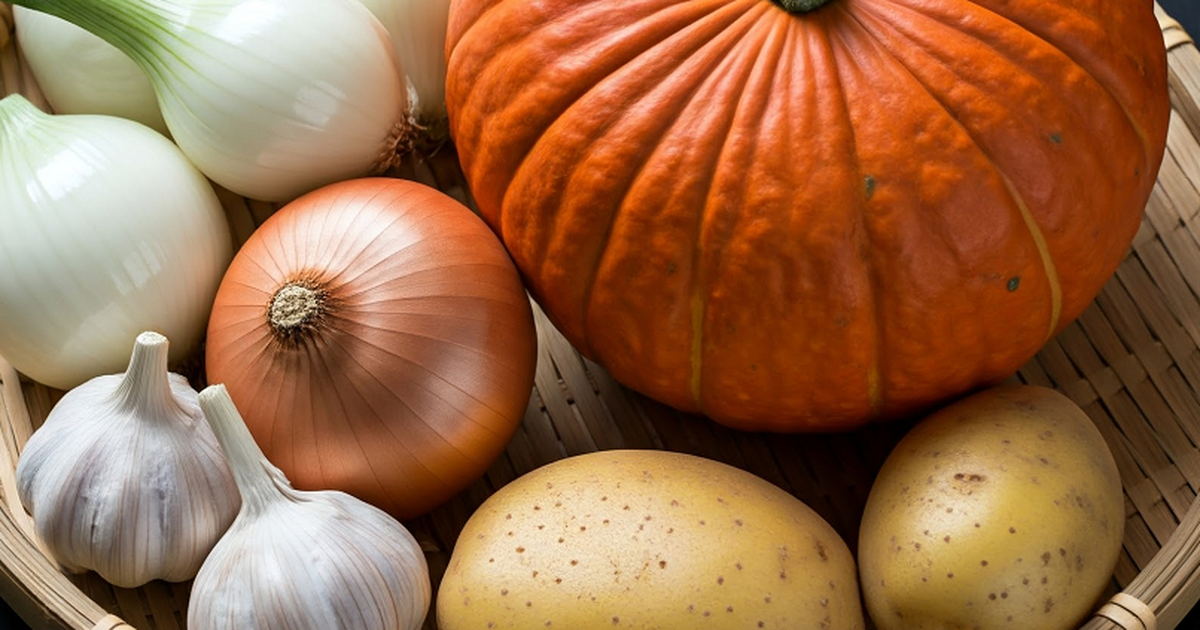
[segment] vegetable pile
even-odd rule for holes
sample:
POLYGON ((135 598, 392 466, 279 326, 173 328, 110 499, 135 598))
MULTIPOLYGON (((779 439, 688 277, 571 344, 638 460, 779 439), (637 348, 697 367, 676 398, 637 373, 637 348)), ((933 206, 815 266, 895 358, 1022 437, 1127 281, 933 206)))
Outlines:
POLYGON ((1074 627, 1102 597, 1123 541, 1124 496, 1112 455, 1084 412, 1062 394, 1027 386, 996 387, 1081 312, 1108 279, 1131 242, 1163 155, 1169 114, 1165 54, 1150 2, 1067 2, 1063 0, 639 0, 628 2, 537 0, 16 0, 16 35, 56 114, 45 113, 17 94, 0 102, 0 352, 26 377, 66 392, 23 451, 17 470, 21 499, 49 556, 66 571, 94 571, 117 587, 190 580, 189 628, 421 628, 432 611, 439 627, 659 627, 773 628, 1074 627), (814 509, 763 478, 693 454, 622 449, 565 457, 502 484, 469 519, 441 576, 405 524, 431 514, 489 473, 528 415, 539 354, 531 295, 577 349, 631 389, 734 429, 789 433, 838 431, 882 420, 920 420, 879 471, 853 548, 814 509), (395 174, 435 150, 456 151, 472 205, 395 174), (220 201, 225 194, 271 204, 273 211, 237 248, 220 201))

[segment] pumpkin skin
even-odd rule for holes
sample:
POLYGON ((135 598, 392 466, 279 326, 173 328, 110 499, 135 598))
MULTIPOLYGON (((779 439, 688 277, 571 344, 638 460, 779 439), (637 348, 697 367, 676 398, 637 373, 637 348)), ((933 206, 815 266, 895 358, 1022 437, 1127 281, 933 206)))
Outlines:
POLYGON ((1150 0, 834 0, 808 13, 790 13, 768 0, 453 0, 447 42, 447 102, 453 139, 481 214, 506 245, 532 294, 569 341, 626 385, 684 411, 698 412, 733 428, 787 432, 846 430, 873 420, 915 414, 965 392, 1004 380, 1082 312, 1110 277, 1132 242, 1162 159, 1169 113, 1164 46, 1150 0))

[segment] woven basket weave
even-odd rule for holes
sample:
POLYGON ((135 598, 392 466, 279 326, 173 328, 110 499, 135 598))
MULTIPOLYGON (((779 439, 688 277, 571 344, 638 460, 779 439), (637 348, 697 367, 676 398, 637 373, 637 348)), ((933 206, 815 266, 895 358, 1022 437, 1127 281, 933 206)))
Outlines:
MULTIPOLYGON (((1140 230, 1126 259, 1091 307, 1014 376, 1016 380, 1050 386, 1067 394, 1089 414, 1106 438, 1118 462, 1126 495, 1127 522, 1123 553, 1114 573, 1109 598, 1084 628, 1175 629, 1200 597, 1200 508, 1192 509, 1200 478, 1200 224, 1200 53, 1180 26, 1160 9, 1159 17, 1167 47, 1173 109, 1167 153, 1140 230)), ((429 515, 406 524, 425 548, 436 590, 463 522, 490 493, 524 472, 569 455, 611 448, 658 448, 701 455, 746 469, 788 490, 827 519, 853 548, 863 505, 878 467, 907 427, 899 423, 876 426, 843 435, 777 436, 732 431, 701 418, 684 415, 623 388, 566 342, 535 306, 540 341, 535 387, 524 421, 508 448, 484 478, 429 515)), ((0 594, 35 628, 172 630, 184 627, 189 584, 153 583, 138 589, 116 589, 92 574, 68 577, 43 555, 33 537, 32 524, 16 498, 14 472, 20 449, 62 393, 22 377, 0 356, 0 594)), ((49 111, 15 43, 10 7, 0 2, 0 96, 18 92, 49 111)), ((436 186, 467 203, 471 203, 454 155, 449 149, 398 174, 436 186)), ((236 242, 243 241, 276 207, 220 192, 236 242)), ((432 610, 426 628, 437 628, 432 610)))

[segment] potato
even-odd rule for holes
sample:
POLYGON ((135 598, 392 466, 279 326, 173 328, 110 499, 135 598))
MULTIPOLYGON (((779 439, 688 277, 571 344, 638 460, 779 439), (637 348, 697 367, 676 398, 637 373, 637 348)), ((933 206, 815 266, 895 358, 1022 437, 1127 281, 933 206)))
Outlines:
POLYGON ((993 388, 956 402, 917 423, 888 456, 870 491, 860 530, 858 561, 866 612, 879 629, 1072 629, 1093 610, 1111 578, 1123 541, 1124 503, 1119 473, 1109 448, 1089 417, 1066 396, 1042 387, 1019 385, 993 388))
POLYGON ((819 515, 785 491, 745 471, 700 457, 662 451, 613 450, 570 457, 529 472, 490 496, 464 525, 439 589, 435 610, 440 630, 503 628, 556 628, 579 630, 602 628, 859 629, 865 625, 852 555, 843 540, 819 515))

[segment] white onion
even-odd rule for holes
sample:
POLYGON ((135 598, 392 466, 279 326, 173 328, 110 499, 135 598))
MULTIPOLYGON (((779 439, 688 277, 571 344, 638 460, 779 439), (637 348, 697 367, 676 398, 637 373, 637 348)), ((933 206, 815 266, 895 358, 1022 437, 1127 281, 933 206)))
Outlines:
POLYGON ((47 101, 58 114, 101 114, 117 116, 137 121, 165 134, 167 130, 149 79, 133 60, 116 48, 98 37, 58 17, 21 7, 14 7, 13 12, 17 40, 36 80, 47 101))
POLYGON ((390 34, 408 82, 413 114, 423 126, 434 127, 431 131, 444 133, 446 115, 445 96, 446 64, 445 43, 449 17, 450 0, 360 0, 383 24, 390 34))
POLYGON ((397 148, 409 139, 408 101, 404 78, 388 32, 358 0, 17 0, 17 4, 56 15, 95 33, 134 59, 150 78, 171 135, 188 158, 214 182, 244 197, 282 202, 329 183, 367 174, 390 166, 397 148))
POLYGON ((25 375, 53 387, 67 390, 97 375, 121 372, 129 360, 129 341, 144 331, 155 331, 171 339, 172 360, 177 361, 196 348, 203 333, 216 289, 232 255, 232 241, 224 213, 212 186, 167 138, 143 125, 117 117, 94 115, 46 115, 17 94, 0 101, 0 271, 0 353, 25 375))

